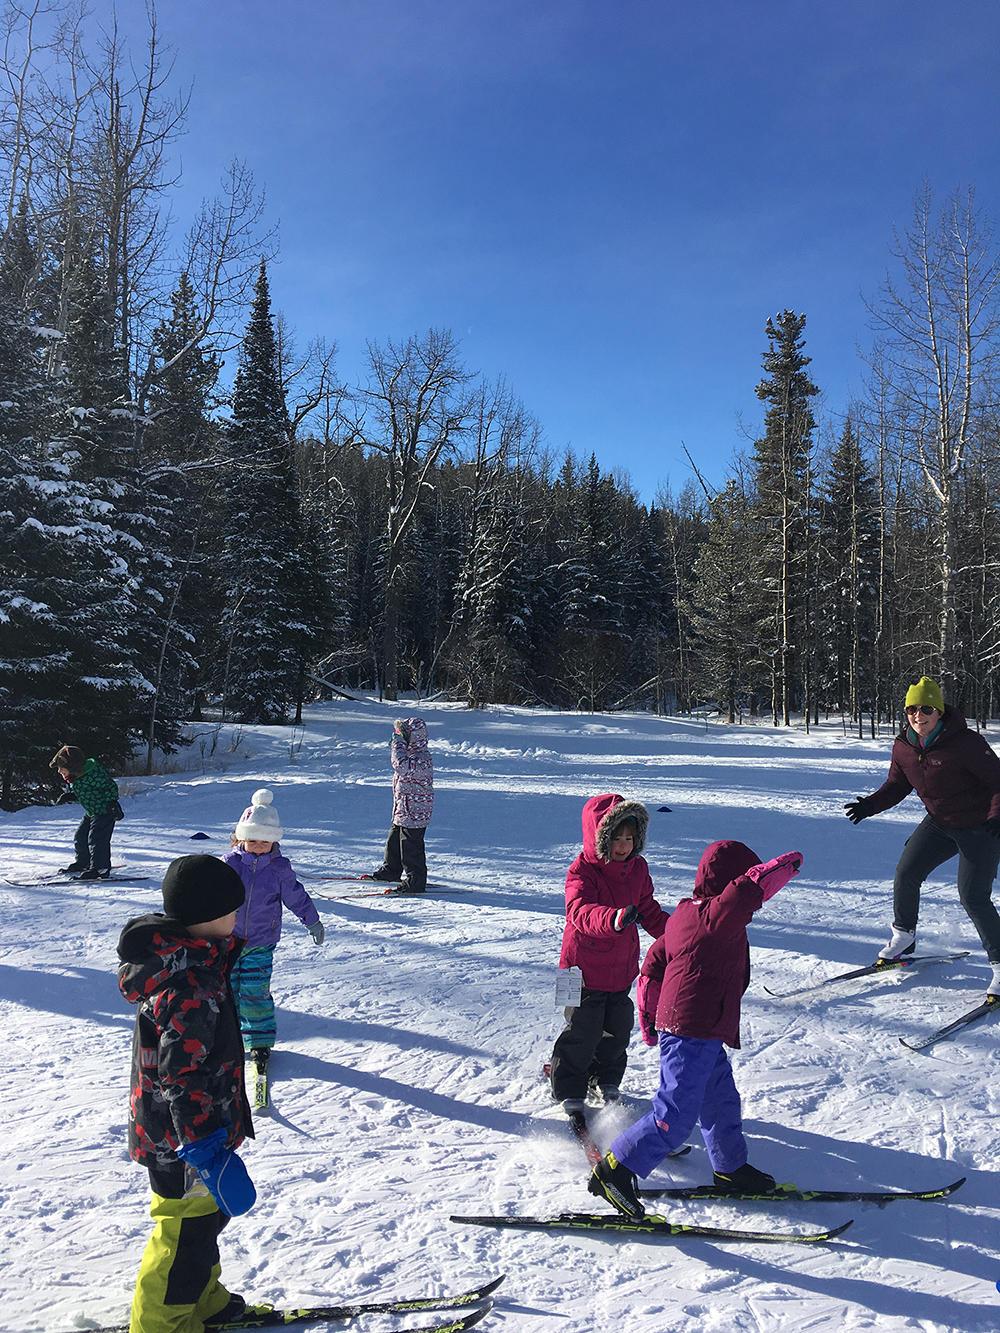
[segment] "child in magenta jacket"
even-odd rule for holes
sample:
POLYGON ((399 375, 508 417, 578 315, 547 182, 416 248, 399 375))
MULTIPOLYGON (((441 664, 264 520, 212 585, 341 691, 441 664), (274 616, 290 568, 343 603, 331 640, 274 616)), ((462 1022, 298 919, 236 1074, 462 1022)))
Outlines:
POLYGON ((627 1063, 627 1047, 635 1015, 628 991, 639 972, 639 939, 636 921, 653 937, 660 935, 669 916, 656 902, 647 863, 641 855, 650 821, 645 806, 612 793, 588 799, 582 813, 583 850, 568 869, 566 881, 566 921, 559 967, 581 969, 584 984, 579 1004, 566 1009, 567 1026, 554 1043, 550 1076, 553 1095, 570 1117, 581 1116, 589 1088, 597 1087, 606 1103, 616 1100, 627 1063))
POLYGON ((754 913, 799 871, 802 853, 790 851, 765 864, 741 842, 723 841, 710 844, 700 860, 692 898, 681 900, 644 960, 637 998, 644 1041, 660 1047, 660 1084, 650 1112, 618 1136, 590 1178, 589 1191, 607 1198, 621 1213, 640 1218, 645 1211, 637 1192, 637 1177, 647 1177, 658 1163, 682 1145, 698 1122, 718 1186, 736 1191, 766 1192, 774 1189, 774 1178, 750 1165, 742 1125, 741 1104, 724 1046, 739 1048, 740 1001, 751 977, 747 927, 754 913))

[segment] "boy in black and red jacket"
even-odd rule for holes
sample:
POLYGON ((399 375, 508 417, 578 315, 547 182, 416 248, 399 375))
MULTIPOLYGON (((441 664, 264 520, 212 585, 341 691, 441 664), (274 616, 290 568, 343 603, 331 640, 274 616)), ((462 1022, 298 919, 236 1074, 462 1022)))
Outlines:
POLYGON ((250 1210, 256 1198, 254 1188, 235 1149, 254 1132, 244 1086, 244 1050, 229 974, 243 942, 232 935, 236 911, 244 899, 244 885, 235 871, 214 856, 190 855, 171 862, 162 884, 164 912, 137 917, 126 924, 119 941, 119 986, 126 999, 137 1006, 133 1043, 128 1145, 132 1158, 147 1167, 153 1192, 151 1215, 156 1225, 143 1255, 132 1305, 129 1333, 197 1333, 237 1317, 245 1308, 243 1297, 232 1295, 221 1285, 217 1237, 230 1218, 250 1210))

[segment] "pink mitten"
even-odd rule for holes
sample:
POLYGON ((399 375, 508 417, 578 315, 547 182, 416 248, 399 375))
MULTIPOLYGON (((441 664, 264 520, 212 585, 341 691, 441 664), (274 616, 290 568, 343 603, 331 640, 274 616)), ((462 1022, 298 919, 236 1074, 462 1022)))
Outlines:
POLYGON ((655 1018, 661 983, 641 974, 638 980, 636 997, 639 1014, 640 1031, 645 1044, 655 1047, 658 1043, 659 1035, 655 1027, 655 1018))
POLYGON ((761 887, 765 902, 775 895, 799 870, 804 859, 800 852, 786 852, 766 863, 760 863, 748 869, 745 874, 761 887))

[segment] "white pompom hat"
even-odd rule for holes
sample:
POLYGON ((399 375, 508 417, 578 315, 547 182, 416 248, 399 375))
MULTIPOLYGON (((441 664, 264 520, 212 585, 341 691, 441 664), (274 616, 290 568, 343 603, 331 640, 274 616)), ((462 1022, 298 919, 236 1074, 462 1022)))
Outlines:
POLYGON ((274 843, 280 841, 283 835, 277 811, 273 805, 273 793, 268 789, 259 789, 253 793, 251 806, 246 809, 236 826, 235 836, 238 841, 266 841, 274 843))

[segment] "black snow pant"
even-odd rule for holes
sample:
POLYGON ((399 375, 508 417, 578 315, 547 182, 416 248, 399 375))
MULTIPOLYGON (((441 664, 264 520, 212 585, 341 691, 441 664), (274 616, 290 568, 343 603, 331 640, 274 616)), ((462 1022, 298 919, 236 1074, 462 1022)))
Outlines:
POLYGON ((408 827, 393 824, 386 841, 382 868, 387 879, 402 877, 407 886, 416 892, 426 889, 427 873, 424 841, 425 827, 408 827))
POLYGON ((894 927, 913 932, 916 928, 919 912, 921 885, 933 870, 957 854, 959 858, 957 882, 959 898, 979 936, 991 964, 1000 964, 1000 916, 992 901, 992 886, 1000 859, 1000 839, 993 837, 983 825, 962 829, 946 829, 927 816, 916 828, 906 843, 895 872, 894 889, 894 927))
POLYGON ((106 812, 93 816, 85 815, 76 831, 74 839, 75 864, 99 872, 109 871, 111 864, 111 855, 110 846, 115 824, 114 806, 106 812))
POLYGON ((634 1008, 628 991, 607 992, 583 987, 580 1006, 566 1008, 567 1026, 556 1040, 552 1055, 550 1080, 555 1100, 585 1099, 591 1082, 602 1088, 619 1088, 627 1066, 627 1048, 634 1022, 634 1008))

